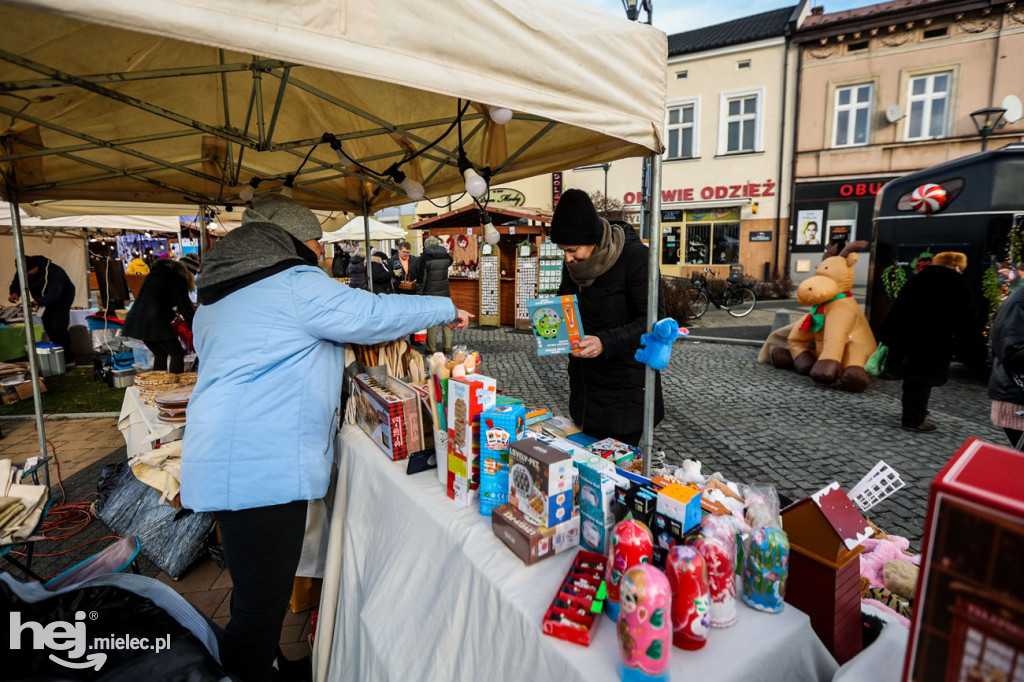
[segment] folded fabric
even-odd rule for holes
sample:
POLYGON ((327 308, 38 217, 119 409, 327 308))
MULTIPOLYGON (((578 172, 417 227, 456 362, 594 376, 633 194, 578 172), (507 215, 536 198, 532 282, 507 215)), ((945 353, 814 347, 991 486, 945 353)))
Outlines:
POLYGON ((181 441, 174 441, 157 449, 142 453, 129 460, 129 465, 136 478, 161 493, 160 504, 167 500, 174 500, 178 495, 180 491, 181 441))
POLYGON ((19 498, 23 508, 0 528, 0 544, 9 544, 13 542, 19 542, 29 537, 37 526, 41 518, 48 495, 46 487, 42 485, 12 484, 8 486, 6 496, 19 498))
POLYGON ((0 499, 0 535, 4 534, 3 532, 14 518, 20 515, 24 509, 24 505, 20 499, 16 497, 5 497, 0 499))

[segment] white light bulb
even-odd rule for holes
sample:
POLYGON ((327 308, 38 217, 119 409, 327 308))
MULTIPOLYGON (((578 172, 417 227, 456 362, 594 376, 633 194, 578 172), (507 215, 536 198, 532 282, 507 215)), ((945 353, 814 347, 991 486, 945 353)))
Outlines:
POLYGON ((484 238, 487 243, 493 245, 498 243, 501 235, 491 222, 489 221, 484 224, 484 238))
POLYGON ((356 166, 356 162, 343 152, 340 146, 336 150, 335 149, 339 164, 346 168, 350 168, 356 166))
POLYGON ((281 194, 291 199, 293 195, 292 188, 287 185, 283 185, 281 189, 281 194))
POLYGON ((468 194, 476 199, 486 193, 488 188, 486 180, 481 176, 471 167, 467 167, 463 174, 465 182, 465 187, 468 194))
POLYGON ((513 113, 511 109, 500 107, 490 106, 487 110, 492 121, 499 125, 505 125, 512 119, 513 113))
POLYGON ((251 201, 254 196, 255 188, 250 185, 246 185, 239 193, 239 197, 242 201, 247 203, 251 201))
POLYGON ((401 182, 400 184, 406 196, 413 201, 419 201, 425 196, 425 190, 422 184, 406 176, 401 182))

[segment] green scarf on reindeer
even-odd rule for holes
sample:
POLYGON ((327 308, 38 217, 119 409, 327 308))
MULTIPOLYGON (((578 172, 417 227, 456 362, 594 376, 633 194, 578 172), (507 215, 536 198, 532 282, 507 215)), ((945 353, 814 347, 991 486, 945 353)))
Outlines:
POLYGON ((811 311, 805 318, 799 328, 803 331, 808 331, 812 333, 816 333, 824 327, 825 313, 823 309, 828 303, 848 297, 852 297, 852 292, 842 292, 825 302, 814 306, 811 311))

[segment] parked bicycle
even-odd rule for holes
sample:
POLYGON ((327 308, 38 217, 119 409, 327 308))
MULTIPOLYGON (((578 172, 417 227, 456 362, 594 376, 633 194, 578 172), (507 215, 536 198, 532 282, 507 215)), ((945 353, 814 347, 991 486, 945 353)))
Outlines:
POLYGON ((687 292, 687 299, 690 306, 692 317, 696 319, 704 315, 710 305, 714 304, 716 308, 723 309, 734 317, 745 317, 755 308, 757 297, 753 289, 732 279, 727 280, 725 289, 721 298, 716 298, 712 293, 707 282, 707 277, 714 277, 715 273, 708 268, 704 268, 704 275, 693 276, 691 285, 687 292))

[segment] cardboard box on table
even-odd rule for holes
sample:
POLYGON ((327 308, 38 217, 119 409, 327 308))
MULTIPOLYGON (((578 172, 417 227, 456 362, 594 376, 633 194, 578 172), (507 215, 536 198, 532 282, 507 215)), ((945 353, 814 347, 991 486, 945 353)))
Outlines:
POLYGON ((533 438, 527 438, 511 444, 509 450, 509 503, 518 508, 531 523, 543 527, 555 526, 570 519, 573 509, 573 481, 575 470, 571 456, 533 438))
POLYGON ((480 414, 480 514, 491 515, 493 509, 508 502, 508 486, 509 458, 508 451, 510 444, 522 439, 526 434, 525 423, 526 408, 519 404, 496 405, 480 414))
POLYGON ((530 565, 580 544, 580 516, 574 516, 562 523, 551 527, 542 528, 530 523, 520 511, 510 504, 504 504, 494 509, 491 515, 492 532, 508 546, 525 564, 530 565))
POLYGON ((352 386, 352 397, 356 412, 356 423, 392 460, 401 460, 422 447, 421 424, 419 417, 418 394, 403 382, 392 377, 377 377, 366 374, 357 374, 352 386))
POLYGON ((448 467, 446 491, 447 496, 462 505, 469 506, 476 498, 479 487, 479 462, 480 414, 496 405, 496 383, 495 379, 476 374, 472 374, 462 377, 449 379, 447 396, 448 456, 448 467))
POLYGON ((841 665, 862 650, 860 570, 859 556, 863 549, 860 543, 873 534, 873 529, 836 482, 810 496, 794 503, 782 511, 783 528, 787 533, 790 544, 789 573, 785 601, 808 614, 814 631, 841 665))
POLYGON ((1024 523, 1024 453, 972 438, 965 442, 934 479, 931 485, 921 559, 921 571, 916 590, 911 630, 902 679, 918 682, 961 680, 1018 680, 1024 672, 1024 523))

